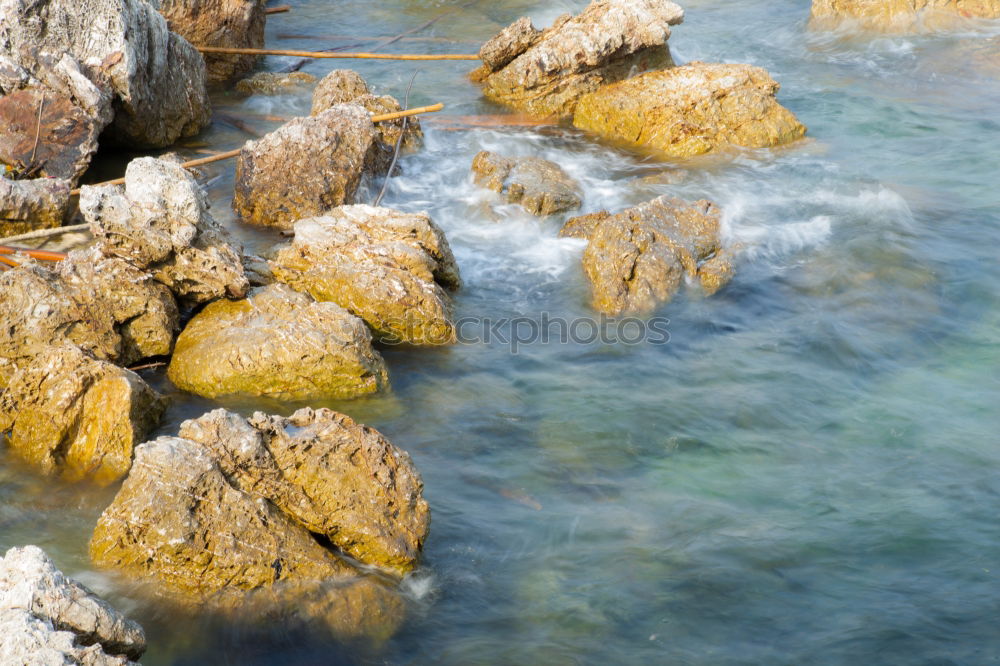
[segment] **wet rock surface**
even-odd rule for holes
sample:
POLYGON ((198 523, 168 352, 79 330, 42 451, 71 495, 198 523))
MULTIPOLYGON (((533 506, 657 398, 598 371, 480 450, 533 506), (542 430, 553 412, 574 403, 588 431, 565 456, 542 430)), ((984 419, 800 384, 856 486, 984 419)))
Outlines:
POLYGON ((33 545, 20 548, 11 548, 0 560, 0 661, 5 664, 86 664, 94 666, 124 666, 139 658, 145 650, 146 642, 142 628, 80 584, 61 573, 42 550, 33 545))
POLYGON ((316 76, 303 72, 278 73, 274 72, 259 72, 251 76, 236 83, 236 90, 246 94, 275 95, 295 92, 316 81, 316 76))
POLYGON ((334 303, 317 303, 309 296, 295 291, 285 285, 277 284, 255 290, 247 299, 238 301, 221 300, 209 305, 190 321, 177 341, 167 374, 178 388, 204 396, 252 395, 295 400, 349 398, 376 392, 388 388, 388 375, 383 359, 371 346, 371 335, 363 321, 334 303))
POLYGON ((416 344, 446 344, 455 341, 451 301, 446 289, 456 289, 461 285, 458 270, 444 234, 425 214, 408 214, 385 208, 356 205, 336 208, 324 216, 301 220, 295 224, 295 237, 292 243, 280 248, 270 265, 277 279, 322 301, 331 301, 365 320, 378 340, 416 344))
POLYGON ((501 194, 508 202, 520 204, 527 211, 535 215, 548 215, 577 208, 582 204, 578 184, 556 163, 536 157, 509 158, 483 150, 473 160, 472 168, 476 184, 501 194))
POLYGON ((57 179, 43 178, 28 180, 14 180, 0 176, 0 235, 7 236, 24 233, 38 229, 53 228, 61 225, 68 209, 71 185, 70 181, 57 179))
MULTIPOLYGON (((387 95, 374 95, 362 76, 351 70, 333 70, 322 79, 314 91, 312 104, 311 115, 315 116, 338 104, 358 104, 374 116, 401 111, 402 107, 394 97, 387 95)), ((404 129, 404 118, 395 120, 385 121, 374 124, 380 140, 389 149, 393 149, 404 129)), ((406 119, 402 147, 412 151, 421 145, 423 135, 419 119, 414 116, 406 119)))
POLYGON ((904 32, 916 32, 955 28, 968 19, 1000 19, 1000 0, 813 0, 809 27, 824 29, 853 24, 867 30, 895 33, 904 32))
POLYGON ((257 141, 248 142, 241 151, 236 168, 236 183, 233 207, 243 220, 255 224, 290 229, 296 220, 319 214, 346 203, 352 203, 364 176, 384 174, 388 168, 390 157, 366 111, 357 105, 346 104, 335 106, 313 117, 295 119, 257 141))
POLYGON ((568 220, 563 235, 587 238, 589 242, 583 256, 583 267, 591 286, 592 302, 596 310, 610 315, 631 314, 647 314, 673 297, 686 278, 699 279, 711 294, 731 279, 733 271, 729 255, 722 250, 720 236, 720 210, 710 202, 703 200, 692 203, 668 197, 661 197, 616 214, 599 213, 568 220))
POLYGON ((774 98, 780 86, 762 68, 738 64, 715 64, 695 62, 687 65, 644 74, 604 87, 582 98, 576 108, 573 125, 609 139, 650 150, 667 157, 689 157, 731 146, 759 148, 781 145, 802 137, 807 130, 790 111, 780 105, 774 98))
POLYGON ((645 70, 672 66, 673 62, 666 44, 670 34, 670 27, 683 21, 683 9, 669 0, 595 0, 577 16, 561 15, 548 30, 539 32, 523 17, 484 45, 480 52, 485 65, 472 76, 483 83, 483 93, 490 99, 536 115, 571 116, 579 98, 605 84, 621 80, 645 70))

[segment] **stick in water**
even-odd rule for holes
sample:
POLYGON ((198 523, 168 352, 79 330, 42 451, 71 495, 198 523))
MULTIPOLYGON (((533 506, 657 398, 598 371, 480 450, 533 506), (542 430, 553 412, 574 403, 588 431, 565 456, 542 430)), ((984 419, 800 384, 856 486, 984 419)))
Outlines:
POLYGON ((474 54, 397 54, 375 53, 347 53, 317 52, 294 50, 240 48, 222 47, 208 47, 203 46, 196 48, 203 54, 269 55, 294 56, 319 59, 323 58, 344 59, 377 59, 400 60, 479 60, 479 56, 474 54))
MULTIPOLYGON (((382 187, 374 202, 373 206, 378 207, 388 189, 389 182, 396 165, 401 147, 408 125, 408 117, 404 117, 401 126, 400 134, 395 143, 393 157, 391 162, 382 187)), ((413 74, 406 90, 404 99, 403 110, 407 110, 410 92, 416 77, 420 70, 416 70, 413 74)))

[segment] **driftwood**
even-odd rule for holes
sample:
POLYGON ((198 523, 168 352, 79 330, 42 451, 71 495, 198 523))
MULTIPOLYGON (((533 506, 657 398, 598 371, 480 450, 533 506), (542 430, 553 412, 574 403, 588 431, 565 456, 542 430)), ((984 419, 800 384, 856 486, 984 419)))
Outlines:
POLYGON ((268 15, 290 12, 292 8, 290 5, 281 5, 279 6, 272 7, 265 9, 265 14, 268 15))
POLYGON ((214 47, 200 46, 196 49, 201 53, 214 54, 259 55, 272 55, 295 56, 318 59, 324 58, 343 59, 380 59, 417 61, 440 60, 479 60, 479 56, 475 54, 398 54, 376 53, 336 53, 319 51, 317 52, 294 50, 241 48, 229 47, 214 47))

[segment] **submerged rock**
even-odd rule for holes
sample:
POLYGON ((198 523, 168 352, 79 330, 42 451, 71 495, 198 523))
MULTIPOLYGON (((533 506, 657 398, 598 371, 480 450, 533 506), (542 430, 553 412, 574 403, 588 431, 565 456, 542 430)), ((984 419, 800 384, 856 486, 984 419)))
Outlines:
POLYGON ((250 94, 275 95, 289 93, 301 88, 316 81, 316 76, 303 72, 278 73, 274 72, 259 72, 250 77, 239 81, 236 85, 236 90, 243 93, 250 94))
POLYGON ((13 180, 0 176, 0 235, 7 236, 28 232, 33 230, 57 227, 61 225, 68 209, 71 185, 70 181, 66 180, 44 178, 22 181, 13 180))
POLYGON ((578 208, 581 204, 578 184, 556 163, 536 157, 509 158, 483 150, 475 156, 472 166, 475 183, 500 194, 510 203, 517 203, 533 215, 548 215, 578 208))
POLYGON ((563 235, 588 238, 589 242, 583 256, 583 267, 591 285, 592 301, 596 309, 609 315, 644 314, 669 301, 679 289, 685 277, 701 280, 708 292, 713 293, 729 280, 733 272, 730 257, 722 250, 720 236, 720 210, 705 199, 694 203, 666 197, 659 198, 613 215, 605 212, 575 218, 567 222, 563 235))
MULTIPOLYGON (((266 0, 152 0, 151 2, 167 20, 169 28, 196 46, 243 48, 265 48, 264 40, 266 0)), ((257 62, 257 56, 246 55, 204 54, 209 81, 222 82, 252 70, 257 62)))
MULTIPOLYGON (((315 116, 336 105, 349 103, 363 106, 372 116, 401 111, 402 107, 394 97, 388 95, 378 96, 373 94, 362 77, 352 70, 333 70, 320 81, 313 94, 311 115, 315 116)), ((389 148, 394 147, 403 131, 404 119, 376 122, 376 129, 382 142, 389 148)), ((420 147, 423 135, 419 119, 415 116, 406 119, 405 131, 402 147, 411 150, 420 147)))
POLYGON ((371 346, 371 335, 363 321, 334 303, 318 303, 284 285, 278 284, 255 290, 246 300, 234 301, 221 300, 209 305, 190 321, 177 340, 167 374, 178 388, 204 396, 251 395, 294 400, 349 398, 371 393, 388 388, 388 375, 383 359, 371 346))
POLYGON ((294 119, 258 140, 249 142, 243 148, 237 162, 233 208, 246 222, 289 229, 297 219, 319 214, 345 203, 353 203, 364 175, 383 175, 388 168, 389 157, 367 112, 361 107, 351 104, 335 106, 313 117, 294 119))
POLYGON ((680 6, 668 0, 595 0, 576 17, 561 15, 548 30, 538 31, 523 17, 485 44, 479 53, 485 64, 473 77, 483 83, 484 94, 490 99, 536 115, 571 116, 579 98, 605 84, 621 80, 645 70, 672 66, 673 62, 667 44, 671 26, 682 22, 684 13, 680 6))
POLYGON ((1000 19, 1000 0, 813 0, 809 27, 818 28, 833 28, 843 24, 853 24, 867 30, 896 33, 935 30, 953 28, 970 19, 1000 19))
POLYGON ((243 266, 242 249, 211 216, 207 197, 190 173, 174 161, 146 157, 133 160, 127 167, 124 186, 82 187, 79 207, 90 226, 101 252, 106 256, 121 258, 137 268, 151 273, 156 280, 164 284, 184 303, 196 305, 224 297, 240 298, 246 294, 249 285, 243 266))
POLYGON ((165 400, 148 386, 138 375, 107 362, 94 359, 74 346, 46 348, 15 371, 0 395, 0 432, 7 432, 7 445, 19 456, 48 474, 59 475, 72 482, 86 477, 100 484, 107 484, 125 475, 131 465, 133 449, 156 426, 166 406, 165 400))
POLYGON ((85 664, 93 666, 123 666, 140 657, 145 650, 146 642, 142 628, 79 583, 64 576, 40 548, 34 546, 11 548, 0 560, 0 662, 7 664, 85 664))
POLYGON ((779 85, 762 68, 738 64, 712 64, 695 62, 687 65, 640 75, 631 79, 603 87, 579 100, 573 122, 576 127, 634 146, 649 149, 669 157, 689 157, 731 146, 755 148, 776 146, 801 138, 807 130, 790 111, 778 104, 775 98, 779 85))
POLYGON ((447 344, 455 341, 451 300, 446 291, 461 286, 458 269, 444 234, 425 214, 408 214, 385 208, 356 205, 336 208, 323 216, 301 220, 295 224, 295 237, 292 243, 280 248, 271 264, 276 279, 308 293, 320 301, 332 301, 365 320, 379 340, 392 343, 429 344, 447 344))

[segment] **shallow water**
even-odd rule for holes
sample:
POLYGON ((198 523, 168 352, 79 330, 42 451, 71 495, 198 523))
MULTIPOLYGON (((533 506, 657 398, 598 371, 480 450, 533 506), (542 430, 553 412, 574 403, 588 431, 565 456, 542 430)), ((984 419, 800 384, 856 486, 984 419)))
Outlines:
MULTIPOLYGON (((670 39, 677 60, 748 62, 763 66, 782 84, 780 98, 809 128, 808 139, 786 148, 669 164, 603 146, 570 129, 456 129, 454 117, 504 111, 481 99, 462 62, 315 61, 304 68, 318 77, 337 66, 355 67, 381 92, 400 97, 418 68, 410 105, 446 102, 444 117, 425 117, 426 148, 401 160, 405 175, 392 181, 384 205, 428 212, 448 233, 466 283, 456 302, 459 317, 588 316, 579 241, 557 238, 561 219, 535 220, 472 185, 468 165, 481 148, 555 159, 585 184, 585 210, 618 209, 662 194, 712 199, 724 209, 727 241, 741 249, 736 280, 712 299, 683 294, 657 313, 669 319, 669 344, 524 344, 516 352, 497 340, 439 350, 385 349, 394 389, 390 395, 330 405, 378 428, 412 454, 423 475, 434 518, 423 568, 401 588, 409 603, 407 621, 395 637, 381 645, 343 645, 316 633, 205 620, 142 601, 123 583, 89 570, 85 541, 114 490, 52 484, 6 458, 0 468, 0 548, 32 542, 145 624, 151 642, 144 664, 414 663, 979 664, 1000 660, 1000 526, 996 519, 1000 491, 1000 277, 995 246, 1000 233, 1000 26, 978 25, 947 35, 888 38, 809 33, 807 1, 699 0, 686 3, 687 18, 670 39)), ((268 46, 280 48, 371 47, 365 36, 395 35, 459 3, 302 0, 268 23, 268 46)), ((467 52, 524 12, 541 24, 585 2, 493 1, 467 4, 420 34, 443 40, 393 44, 398 52, 467 52)), ((219 91, 216 108, 267 132, 279 123, 263 116, 307 113, 310 93, 250 99, 219 91)), ((232 165, 207 172, 215 213, 251 247, 264 251, 276 238, 231 219, 232 165)), ((247 138, 221 121, 187 146, 234 147, 247 138)), ((216 403, 178 394, 162 433, 216 403)), ((243 410, 291 408, 245 401, 229 405, 243 410)), ((144 372, 160 389, 177 394, 155 370, 144 372)), ((279 69, 293 58, 268 58, 262 67, 279 69)))

